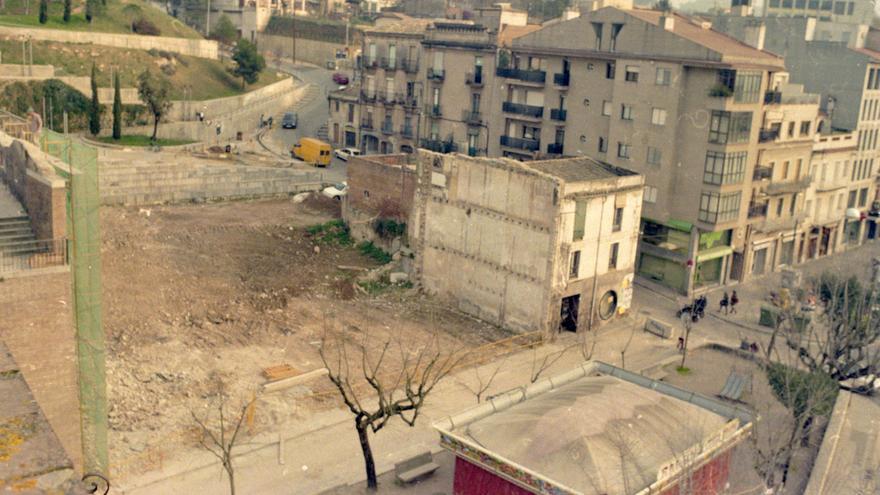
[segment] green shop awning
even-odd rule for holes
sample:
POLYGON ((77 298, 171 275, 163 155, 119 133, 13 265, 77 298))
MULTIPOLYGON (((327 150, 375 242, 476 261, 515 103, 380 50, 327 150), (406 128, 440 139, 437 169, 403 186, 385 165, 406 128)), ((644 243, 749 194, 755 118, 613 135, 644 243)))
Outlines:
POLYGON ((685 232, 690 233, 693 228, 693 224, 682 220, 671 219, 665 222, 657 220, 647 217, 643 217, 644 220, 671 228, 677 230, 685 232))
POLYGON ((733 248, 730 246, 717 246, 699 252, 697 256, 697 263, 698 263, 726 256, 733 252, 733 248))

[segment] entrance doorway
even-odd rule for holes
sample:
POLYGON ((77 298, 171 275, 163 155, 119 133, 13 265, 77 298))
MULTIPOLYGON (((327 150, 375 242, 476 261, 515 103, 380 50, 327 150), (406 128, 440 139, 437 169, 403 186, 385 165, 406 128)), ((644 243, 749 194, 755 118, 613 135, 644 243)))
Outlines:
POLYGON ((560 324, 560 330, 575 332, 577 331, 577 325, 579 302, 580 295, 573 295, 562 299, 561 305, 560 324))
POLYGON ((754 275, 762 275, 764 272, 767 256, 767 248, 763 248, 754 251, 754 257, 752 273, 754 275))

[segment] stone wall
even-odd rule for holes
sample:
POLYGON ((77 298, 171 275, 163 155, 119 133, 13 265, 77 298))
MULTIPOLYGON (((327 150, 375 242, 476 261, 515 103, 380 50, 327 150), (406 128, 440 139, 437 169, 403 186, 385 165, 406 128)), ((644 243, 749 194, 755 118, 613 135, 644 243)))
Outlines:
MULTIPOLYGON (((344 43, 337 43, 300 38, 296 38, 296 49, 297 61, 303 61, 325 67, 327 62, 336 60, 336 51, 345 48, 344 43)), ((290 37, 258 33, 257 38, 257 43, 268 59, 279 54, 286 59, 290 59, 293 51, 292 41, 290 37)), ((360 48, 355 45, 350 45, 349 53, 353 54, 360 48)))
POLYGON ((40 78, 39 79, 51 78, 55 76, 55 68, 51 65, 33 65, 11 64, 0 64, 0 78, 5 78, 11 76, 40 78))
POLYGON ((416 168, 408 165, 408 155, 388 155, 349 159, 347 167, 349 191, 342 204, 342 216, 355 239, 373 242, 387 251, 393 251, 394 240, 389 238, 379 238, 373 227, 373 221, 381 215, 402 222, 408 222, 412 210, 416 184, 416 168))
POLYGON ((55 41, 67 43, 90 43, 98 45, 143 50, 155 49, 203 58, 219 59, 219 46, 216 41, 208 40, 122 34, 48 29, 40 29, 0 26, 0 36, 6 36, 14 38, 27 37, 37 40, 55 41))
POLYGON ((298 85, 293 78, 289 77, 282 80, 240 95, 201 101, 173 101, 172 106, 167 115, 169 121, 194 120, 196 112, 203 111, 208 119, 213 119, 219 116, 223 116, 243 109, 261 105, 295 90, 298 85))
POLYGON ((30 217, 31 224, 37 239, 61 239, 66 237, 66 181, 55 172, 55 166, 65 169, 66 165, 46 154, 33 144, 12 138, 5 134, 0 133, 0 176, 8 185, 10 189, 22 204, 30 217))

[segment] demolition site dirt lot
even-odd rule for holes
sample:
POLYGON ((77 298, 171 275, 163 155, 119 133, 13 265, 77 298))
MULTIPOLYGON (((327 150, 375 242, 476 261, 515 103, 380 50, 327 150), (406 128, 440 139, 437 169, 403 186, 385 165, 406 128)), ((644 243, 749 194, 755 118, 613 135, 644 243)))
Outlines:
MULTIPOLYGON (((281 200, 127 208, 103 208, 101 212, 104 328, 107 342, 108 401, 110 405, 111 461, 123 472, 126 464, 145 464, 132 459, 156 449, 185 444, 180 434, 193 426, 190 411, 204 409, 218 377, 238 396, 253 395, 265 381, 263 368, 286 364, 304 373, 322 366, 317 350, 326 327, 348 328, 356 334, 390 333, 412 343, 439 329, 447 344, 471 349, 510 336, 503 331, 460 314, 409 286, 358 289, 357 278, 380 264, 353 245, 323 240, 310 227, 339 218, 339 204, 314 195, 302 203, 281 200)), ((340 405, 325 376, 295 390, 299 397, 281 394, 260 404, 257 422, 269 427, 340 405)))

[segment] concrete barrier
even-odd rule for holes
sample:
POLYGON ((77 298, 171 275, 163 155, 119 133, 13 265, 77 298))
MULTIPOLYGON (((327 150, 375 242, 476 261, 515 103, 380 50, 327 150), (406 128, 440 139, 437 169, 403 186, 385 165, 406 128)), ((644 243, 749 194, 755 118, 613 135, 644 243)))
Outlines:
POLYGON ((651 318, 648 318, 645 323, 644 330, 649 333, 653 334, 662 338, 669 339, 673 337, 674 331, 672 325, 662 321, 651 318))
POLYGON ((40 29, 6 26, 0 26, 0 36, 7 36, 15 38, 26 37, 37 40, 54 41, 69 43, 91 43, 97 45, 144 50, 155 49, 203 58, 219 59, 219 44, 215 41, 209 40, 123 34, 45 29, 40 29))

